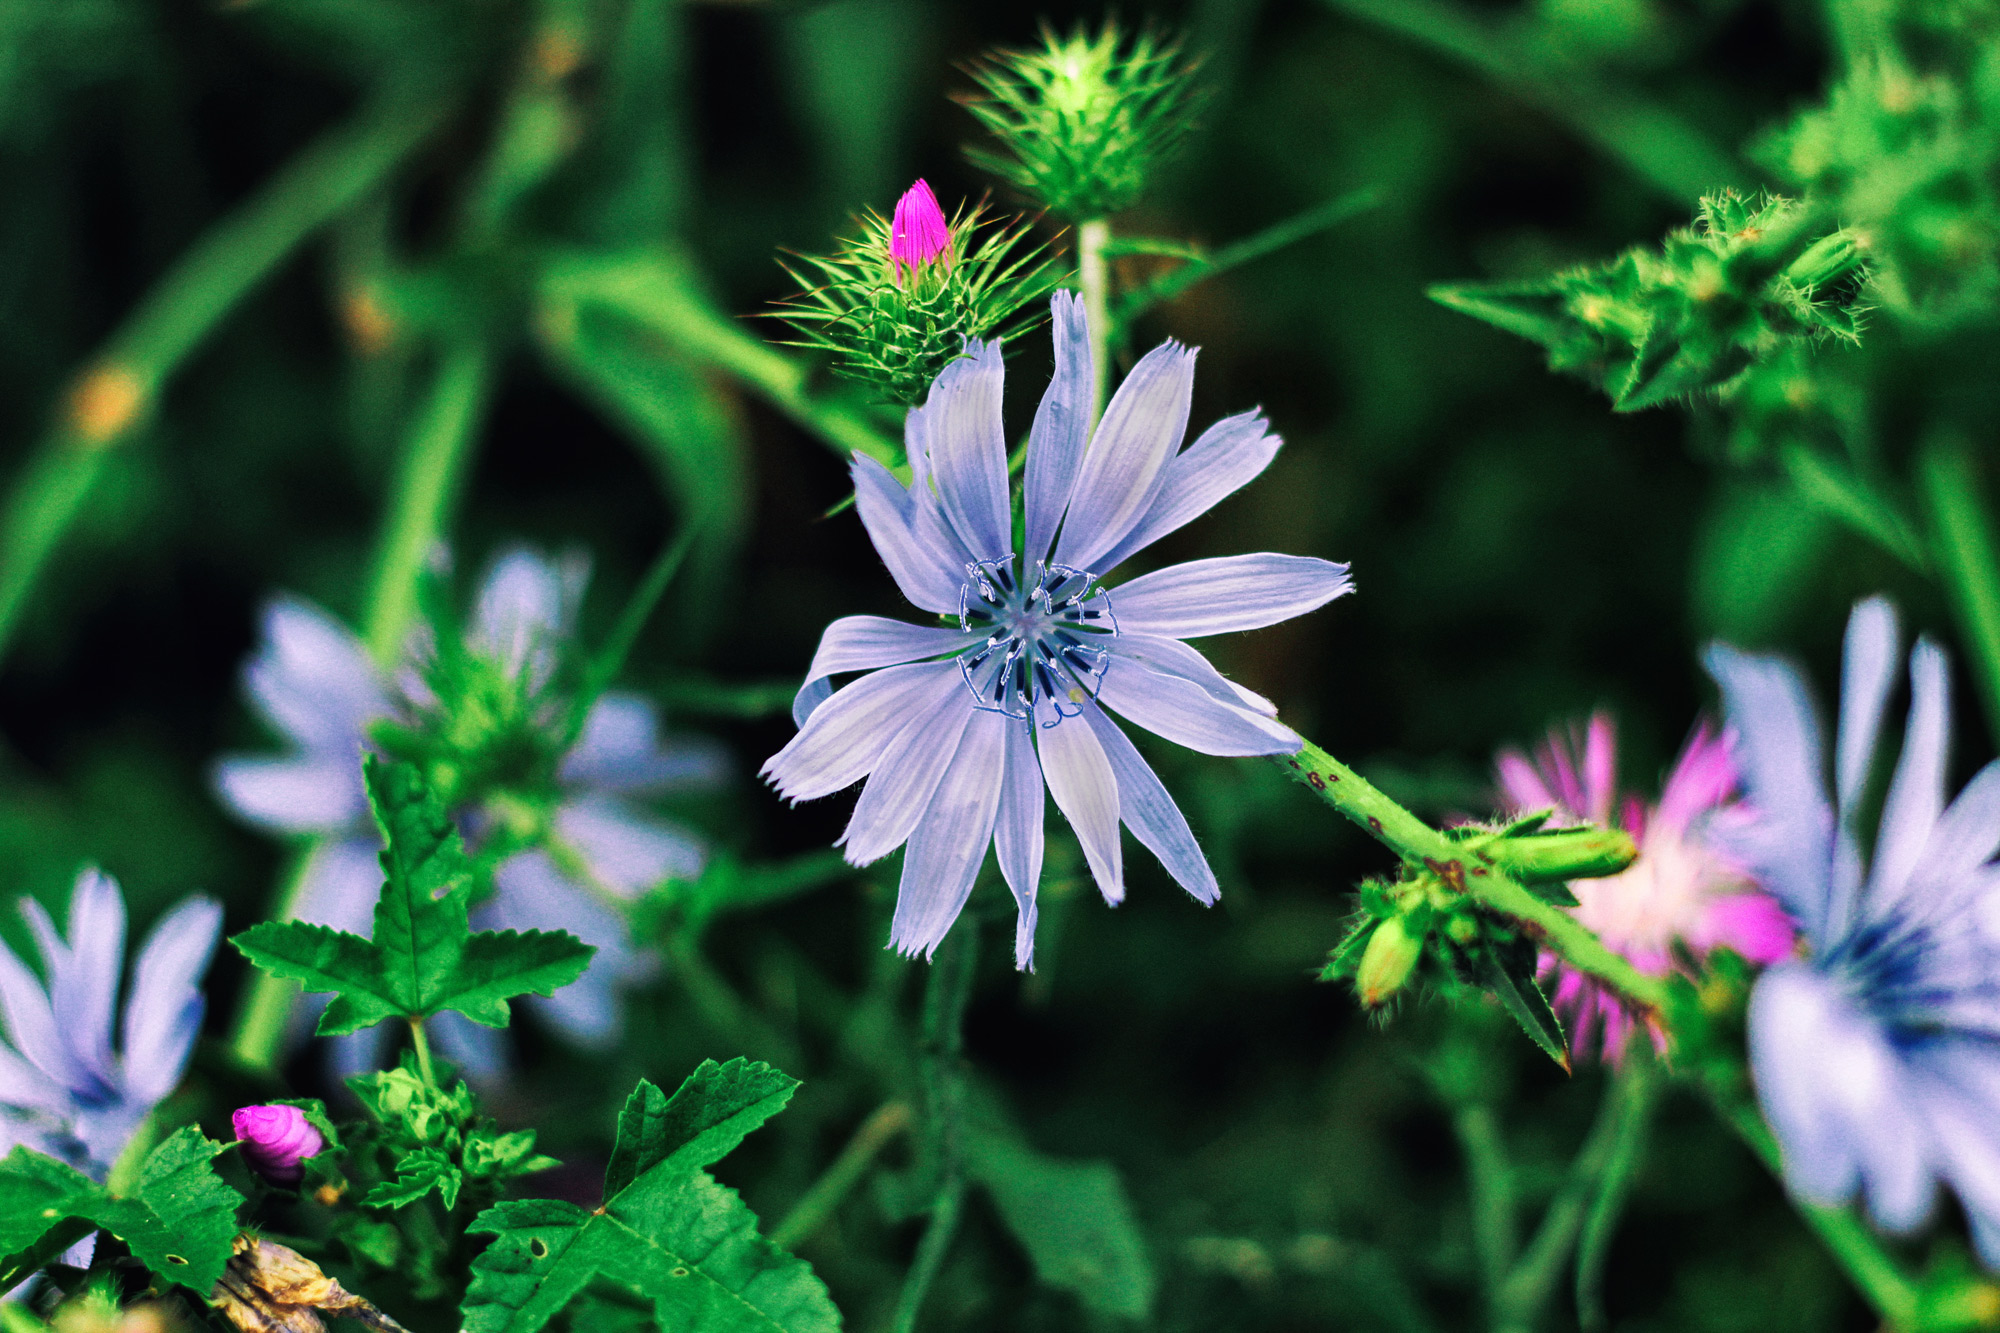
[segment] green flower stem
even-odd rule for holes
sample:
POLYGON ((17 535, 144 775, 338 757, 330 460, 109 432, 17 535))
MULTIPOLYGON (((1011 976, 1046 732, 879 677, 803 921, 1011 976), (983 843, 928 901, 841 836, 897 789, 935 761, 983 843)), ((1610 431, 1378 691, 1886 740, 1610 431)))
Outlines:
MULTIPOLYGON (((1884 1247, 1868 1223, 1852 1208, 1829 1208, 1794 1200, 1794 1206, 1889 1328, 1910 1331, 1919 1329, 1918 1317, 1923 1307, 1921 1286, 1884 1247)), ((1710 1089, 1717 1111, 1765 1166, 1782 1180, 1782 1162, 1776 1140, 1754 1105, 1744 1098, 1721 1096, 1710 1089)))
POLYGON ((2000 548, 1992 515, 1983 497, 1972 454, 1961 439, 1941 435, 1927 444, 1918 462, 1918 482, 1931 514, 1931 551, 1961 623, 1992 734, 2000 740, 2000 548))
MULTIPOLYGON (((236 1027, 229 1046, 235 1058, 248 1071, 274 1071, 286 1026, 301 991, 297 983, 254 969, 238 1011, 236 1027)), ((333 845, 329 840, 318 839, 297 851, 286 874, 272 920, 289 920, 295 915, 312 863, 333 845)))
POLYGON ((1453 1108, 1452 1126, 1465 1159, 1474 1244, 1489 1302, 1496 1300, 1518 1249, 1517 1204, 1513 1174, 1495 1110, 1489 1102, 1470 1100, 1453 1108))
POLYGON ((466 457, 491 393, 495 359, 492 350, 481 340, 470 338, 444 348, 429 395, 412 420, 399 474, 381 540, 363 633, 370 655, 382 668, 393 668, 416 610, 418 581, 446 527, 446 516, 458 491, 466 457))
POLYGON ((923 1092, 919 1176, 934 1182, 928 1225, 899 1295, 890 1333, 913 1333, 927 1292, 948 1252, 961 1214, 965 1188, 963 1149, 964 1084, 962 1028, 977 961, 976 923, 963 919, 944 939, 928 972, 918 1047, 919 1076, 923 1092))
POLYGON ((1663 1008, 1668 994, 1664 982, 1637 970, 1565 911, 1535 896, 1488 859, 1469 852, 1466 845, 1454 842, 1396 803, 1354 771, 1308 741, 1298 754, 1271 756, 1287 774, 1409 862, 1427 868, 1445 884, 1528 930, 1539 942, 1577 968, 1608 984, 1628 999, 1651 1009, 1663 1008))
POLYGON ((1651 1060, 1636 1052, 1621 1067, 1604 1095, 1595 1123, 1521 1259, 1495 1294, 1493 1315, 1495 1333, 1527 1333, 1541 1324, 1541 1315, 1599 1199, 1619 1196, 1639 1162, 1639 1150, 1654 1100, 1654 1072, 1651 1060))
POLYGON ((411 1018, 407 1020, 417 1061, 419 1074, 425 1086, 434 1090, 438 1087, 432 1055, 423 1018, 411 1018))
POLYGON ((0 516, 0 653, 5 653, 30 594, 52 554, 82 510, 111 452, 134 436, 173 374, 247 293, 277 268, 314 231, 373 191, 426 139, 443 118, 445 104, 439 100, 385 95, 350 122, 304 152, 244 206, 210 230, 168 271, 74 380, 67 400, 16 481, 0 516))
POLYGON ((912 1125, 911 1107, 899 1099, 884 1103, 859 1127, 841 1152, 768 1236, 772 1243, 788 1251, 817 1233, 865 1176, 882 1149, 912 1125))
POLYGON ((1109 219, 1099 218, 1080 223, 1077 229, 1078 277, 1088 323, 1092 386, 1090 424, 1093 430, 1106 404, 1108 383, 1108 357, 1113 335, 1110 319, 1108 247, 1112 239, 1109 219))

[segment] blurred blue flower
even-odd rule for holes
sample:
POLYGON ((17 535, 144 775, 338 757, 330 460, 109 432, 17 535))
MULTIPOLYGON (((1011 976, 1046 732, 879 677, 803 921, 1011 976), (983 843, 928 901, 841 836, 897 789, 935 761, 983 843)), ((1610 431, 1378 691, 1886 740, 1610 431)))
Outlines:
POLYGON ((1810 955, 1770 967, 1755 984, 1749 1011, 1749 1047, 1760 1102, 1781 1146, 1787 1182, 1805 1201, 1834 1206, 1861 1192, 1878 1223, 1905 1232, 1927 1219, 1939 1180, 1956 1189, 1984 1260, 2000 1265, 2000 865, 2000 761, 1985 766, 1947 808, 1944 788, 1950 723, 1947 658, 1935 645, 1920 639, 1910 658, 1910 716, 1870 857, 1865 857, 1857 823, 1900 653, 1897 617, 1879 597, 1857 605, 1847 630, 1832 804, 1827 799, 1821 738, 1806 686, 1791 664, 1715 645, 1706 660, 1723 691, 1752 817, 1723 836, 1799 924, 1810 955))
POLYGON ((7 1041, 0 1043, 0 1156, 19 1143, 66 1161, 101 1181, 152 1108, 178 1085, 205 1009, 199 985, 209 963, 221 924, 221 908, 209 898, 190 898, 156 924, 137 960, 122 1016, 122 1049, 113 1050, 119 991, 125 964, 126 909, 117 883, 94 869, 85 869, 72 888, 65 939, 41 905, 29 898, 20 903, 40 953, 47 985, 10 951, 0 946, 0 1015, 4 1015, 7 1041))
MULTIPOLYGON (((666 879, 698 876, 706 856, 693 835, 638 808, 630 798, 718 782, 725 766, 719 749, 699 742, 662 743, 654 705, 634 693, 606 692, 589 711, 576 742, 559 760, 551 846, 510 855, 495 868, 493 896, 473 912, 479 929, 567 929, 598 949, 586 976, 552 996, 528 998, 542 1016, 579 1045, 601 1047, 615 1041, 621 1020, 619 989, 653 972, 655 955, 633 948, 615 900, 632 900, 666 879)), ((265 613, 262 648, 245 672, 252 704, 294 747, 283 757, 227 757, 216 766, 216 788, 236 813, 270 831, 321 838, 303 872, 295 917, 366 936, 380 889, 379 838, 370 818, 360 768, 371 724, 436 704, 417 667, 427 648, 418 635, 393 677, 376 669, 359 638, 320 609, 298 599, 280 598, 265 613)), ((549 681, 570 636, 587 571, 580 560, 555 561, 517 547, 499 557, 482 583, 465 639, 467 650, 496 663, 531 696, 549 681)), ((477 1070, 496 1061, 490 1033, 445 1018, 437 1033, 455 1058, 477 1070)), ((483 821, 478 811, 461 811, 475 840, 483 821)))
POLYGON ((999 343, 970 341, 905 423, 911 485, 859 454, 852 467, 860 518, 900 590, 920 610, 957 617, 959 628, 921 627, 874 616, 843 617, 827 628, 793 709, 800 733, 764 766, 765 776, 791 801, 817 799, 867 779, 842 841, 852 864, 869 864, 908 842, 890 941, 902 953, 933 952, 966 902, 990 841, 1017 902, 1016 966, 1030 967, 1044 836, 1044 785, 1075 831, 1102 895, 1114 905, 1124 896, 1121 821, 1200 902, 1214 902, 1219 886, 1174 800, 1106 710, 1190 748, 1217 756, 1290 753, 1302 745, 1268 701, 1226 679, 1184 639, 1263 627, 1310 611, 1351 589, 1346 566, 1314 558, 1261 554, 1185 562, 1107 590, 1101 580, 1121 562, 1200 515, 1260 474, 1281 445, 1255 410, 1220 420, 1183 451, 1196 353, 1170 340, 1139 360, 1089 434, 1090 354, 1082 300, 1066 291, 1053 299, 1056 372, 1037 412, 1027 446, 1022 544, 1015 546, 999 343), (835 694, 832 676, 869 672, 835 694))

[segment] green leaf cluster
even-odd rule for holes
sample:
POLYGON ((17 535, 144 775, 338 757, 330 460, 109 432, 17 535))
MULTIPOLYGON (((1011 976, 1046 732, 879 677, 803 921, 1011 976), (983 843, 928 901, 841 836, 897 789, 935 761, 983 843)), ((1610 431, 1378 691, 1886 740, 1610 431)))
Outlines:
POLYGON ((467 916, 473 885, 472 865, 445 807, 414 766, 369 757, 366 767, 367 791, 386 845, 381 857, 385 880, 370 939, 303 922, 264 922, 232 938, 232 942, 252 963, 277 976, 299 981, 309 991, 334 993, 316 1028, 320 1035, 345 1034, 393 1017, 416 1023, 449 1009, 489 1027, 504 1027, 509 1020, 508 998, 529 993, 548 995, 582 975, 594 950, 566 932, 471 931, 467 916))
POLYGON ((1703 199, 1695 225, 1672 232, 1659 249, 1635 248, 1605 264, 1584 266, 1531 282, 1437 286, 1430 293, 1438 302, 1544 346, 1551 369, 1579 376, 1608 393, 1616 411, 1634 411, 1701 394, 1730 391, 1754 367, 1797 345, 1827 339, 1857 341, 1861 327, 1860 278, 1866 253, 1860 234, 1828 225, 1817 210, 1785 198, 1752 199, 1726 192, 1703 199))
POLYGON ((495 1238, 476 1260, 462 1311, 464 1333, 536 1333, 595 1284, 630 1291, 651 1302, 659 1326, 685 1333, 830 1333, 840 1327, 839 1313, 810 1267, 758 1235, 756 1215, 702 1169, 718 1160, 787 1103, 798 1083, 770 1066, 739 1059, 721 1065, 704 1061, 670 1098, 650 1082, 640 1082, 620 1114, 601 1206, 592 1211, 557 1199, 500 1203, 481 1214, 470 1229, 495 1238))
POLYGON ((169 1137, 146 1157, 129 1194, 120 1196, 63 1163, 19 1145, 0 1163, 0 1290, 10 1289, 96 1228, 117 1237, 147 1269, 164 1282, 178 1284, 205 1298, 227 1264, 238 1228, 235 1214, 245 1199, 214 1172, 212 1161, 226 1146, 205 1138, 197 1128, 187 1126, 169 1137))
POLYGON ((948 224, 951 246, 935 260, 908 270, 890 261, 891 222, 870 211, 861 217, 857 234, 841 242, 834 254, 801 256, 785 270, 804 289, 779 307, 779 315, 798 332, 794 344, 827 354, 834 374, 866 385, 880 401, 905 406, 918 404, 940 372, 961 355, 966 338, 1010 340, 1031 330, 1046 318, 1044 301, 1057 282, 1040 246, 1028 246, 1027 222, 1000 223, 974 208, 961 210, 948 224))
POLYGON ((427 1085, 407 1057, 401 1067, 350 1079, 349 1084, 375 1122, 357 1146, 357 1155, 371 1150, 380 1156, 377 1178, 362 1197, 363 1204, 384 1208, 406 1207, 435 1190, 447 1210, 457 1207, 461 1192, 470 1187, 475 1197, 490 1201, 511 1178, 557 1165, 555 1159, 534 1153, 535 1130, 501 1132, 491 1119, 477 1114, 471 1093, 462 1080, 448 1090, 427 1085))
POLYGON ((1064 38, 1045 26, 1039 46, 993 53, 972 71, 980 92, 964 99, 969 110, 995 138, 998 149, 972 148, 968 157, 1058 215, 1077 222, 1123 211, 1139 200, 1160 163, 1177 148, 1193 128, 1203 95, 1179 43, 1142 31, 1129 40, 1108 20, 1094 36, 1079 28, 1064 38))

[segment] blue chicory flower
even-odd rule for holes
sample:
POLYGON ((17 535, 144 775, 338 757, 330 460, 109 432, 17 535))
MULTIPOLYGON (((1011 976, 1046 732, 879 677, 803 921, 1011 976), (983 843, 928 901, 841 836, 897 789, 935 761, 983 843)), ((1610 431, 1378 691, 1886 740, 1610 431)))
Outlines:
POLYGON ((875 616, 848 616, 828 626, 793 708, 799 732, 763 769, 780 794, 797 803, 867 780, 841 843, 852 864, 869 864, 908 842, 890 943, 905 954, 934 952, 968 897, 990 841, 1017 903, 1016 966, 1030 967, 1044 835, 1044 785, 1075 831, 1102 896, 1115 905, 1123 896, 1121 821, 1198 901, 1214 902, 1219 887, 1180 810, 1110 713, 1205 754, 1290 754, 1302 745, 1269 701, 1228 680, 1183 640, 1266 626, 1308 612, 1351 590, 1347 566, 1309 557, 1260 554, 1185 562, 1107 590, 1103 579, 1124 560, 1203 513, 1263 472, 1281 444, 1254 410, 1218 421, 1183 451, 1196 353, 1170 340, 1140 359, 1089 434, 1090 367, 1083 302, 1066 291, 1053 300, 1056 369, 1033 423, 1025 459, 1023 537, 1017 546, 1002 410, 1003 361, 998 343, 971 341, 905 423, 912 482, 906 487, 875 460, 857 455, 851 467, 861 519, 901 592, 918 609, 957 618, 958 627, 921 627, 875 616), (832 676, 868 672, 835 693, 832 676))
MULTIPOLYGON (((557 771, 562 794, 552 819, 553 836, 576 854, 593 882, 587 885, 564 873, 546 849, 512 855, 495 867, 493 896, 473 913, 479 929, 567 929, 598 949, 584 978, 549 997, 528 997, 539 1013, 577 1044, 601 1048, 615 1040, 621 1020, 620 989, 653 973, 657 958, 632 946, 622 916, 597 891, 632 900, 667 879, 698 876, 706 856, 692 834, 640 810, 631 798, 715 783, 724 771, 720 750, 695 741, 662 742, 655 707, 640 695, 613 691, 599 698, 557 771)), ((321 838, 306 868, 294 912, 299 919, 367 935, 381 884, 380 841, 368 811, 360 764, 371 724, 429 701, 414 664, 424 649, 419 637, 394 675, 378 670, 357 637, 325 612, 297 598, 280 598, 265 613, 262 648, 245 673, 254 707, 293 744, 292 753, 278 757, 230 757, 217 766, 215 781, 222 798, 242 817, 270 830, 321 838)), ((551 561, 524 547, 501 554, 483 581, 466 635, 468 649, 496 661, 537 690, 555 670, 588 574, 581 561, 551 561)), ((486 1030, 443 1017, 436 1028, 440 1040, 462 1064, 491 1071, 497 1058, 486 1030)), ((366 1057, 356 1050, 343 1063, 359 1066, 366 1057)))
POLYGON ((1897 665, 1900 641, 1895 610, 1879 597, 1857 605, 1847 629, 1832 803, 1827 799, 1820 732, 1801 673, 1787 662, 1714 645, 1706 661, 1723 692, 1753 819, 1724 831, 1728 845, 1797 920, 1810 953, 1769 967, 1757 981, 1748 1010, 1750 1055, 1760 1104, 1778 1139, 1789 1186, 1802 1200, 1834 1206, 1861 1192, 1877 1222, 1892 1231, 1912 1230, 1928 1217, 1939 1180, 1953 1187, 1966 1209, 1976 1244, 1988 1264, 2000 1264, 2000 884, 2000 761, 1986 765, 1947 807, 1944 788, 1950 721, 1947 659, 1934 644, 1920 639, 1910 657, 1911 706, 1900 753, 1870 857, 1861 850, 1860 811, 1897 665))
POLYGON ((154 927, 137 959, 122 1015, 122 1047, 114 1049, 119 993, 125 966, 126 911, 118 884, 95 869, 85 869, 73 886, 64 938, 40 903, 25 898, 21 904, 42 960, 46 984, 9 950, 0 946, 0 1015, 4 1015, 7 1041, 0 1043, 0 1156, 19 1143, 68 1162, 101 1182, 153 1107, 178 1085, 205 1010, 200 988, 222 924, 220 906, 204 896, 183 901, 154 927))

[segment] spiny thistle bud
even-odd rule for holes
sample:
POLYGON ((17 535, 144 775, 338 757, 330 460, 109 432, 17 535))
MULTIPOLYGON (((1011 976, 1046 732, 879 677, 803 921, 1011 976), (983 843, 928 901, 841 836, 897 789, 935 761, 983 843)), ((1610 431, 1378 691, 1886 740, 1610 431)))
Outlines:
POLYGON ((1380 924, 1373 932, 1362 955, 1355 979, 1356 988, 1363 1007, 1373 1010, 1388 1002, 1404 986, 1422 954, 1423 936, 1410 930, 1404 917, 1391 917, 1380 924))
POLYGON ((893 214, 889 248, 892 265, 899 270, 907 269, 913 276, 917 269, 943 257, 948 263, 951 237, 944 215, 935 195, 926 181, 920 179, 899 199, 893 214))
POLYGON ((255 1105, 237 1109, 232 1115, 232 1126, 236 1137, 243 1145, 243 1156, 250 1166, 268 1180, 281 1185, 296 1185, 303 1177, 303 1162, 325 1150, 326 1140, 299 1107, 287 1105, 255 1105))
POLYGON ((1430 294, 1441 303, 1544 345, 1552 369, 1577 374, 1605 389, 1617 411, 1633 411, 1713 390, 1728 393, 1743 375, 1791 347, 1824 338, 1858 342, 1867 253, 1854 231, 1831 228, 1818 209, 1782 198, 1752 199, 1726 192, 1703 200, 1697 225, 1672 232, 1658 250, 1634 249, 1606 264, 1584 267, 1530 283, 1436 287, 1430 294))
POLYGON ((889 222, 870 211, 859 219, 859 231, 830 256, 800 256, 798 268, 784 267, 804 289, 777 312, 802 335, 793 344, 829 353, 834 373, 867 384, 882 401, 910 407, 920 401, 940 372, 961 354, 967 339, 1014 338, 1046 318, 1046 299, 1057 280, 1040 247, 1023 249, 1028 223, 990 224, 978 206, 962 210, 948 222, 928 184, 919 180, 899 201, 889 222))
POLYGON ((969 110, 998 140, 1000 151, 968 149, 969 158, 1058 214, 1079 222, 1117 212, 1137 202, 1156 166, 1180 144, 1192 127, 1201 96, 1179 43, 1141 32, 1128 43, 1109 21, 1094 38, 1079 30, 1062 40, 1045 27, 1039 49, 995 52, 971 72, 981 92, 964 99, 969 110))

